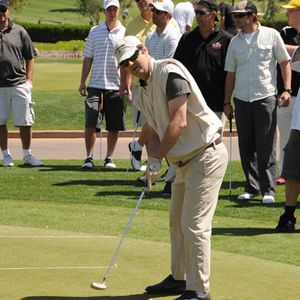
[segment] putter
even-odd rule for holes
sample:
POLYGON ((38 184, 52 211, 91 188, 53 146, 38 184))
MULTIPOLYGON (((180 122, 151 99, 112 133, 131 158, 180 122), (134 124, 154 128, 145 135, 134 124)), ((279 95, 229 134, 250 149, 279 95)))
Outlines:
MULTIPOLYGON (((136 124, 133 136, 132 144, 135 141, 136 135, 137 130, 140 117, 140 111, 138 111, 136 120, 136 124)), ((130 166, 130 162, 132 158, 132 149, 131 147, 130 156, 128 161, 128 165, 127 167, 125 181, 127 181, 128 177, 129 168, 130 166)))
POLYGON ((232 197, 231 196, 232 188, 232 115, 230 115, 229 120, 229 135, 230 139, 229 152, 229 194, 228 198, 232 197))
POLYGON ((102 290, 107 288, 106 281, 113 266, 114 266, 115 262, 117 256, 121 246, 126 236, 133 221, 135 215, 147 189, 147 186, 145 186, 142 191, 137 202, 134 210, 127 224, 123 234, 112 258, 102 280, 102 282, 92 282, 91 285, 92 288, 102 290))

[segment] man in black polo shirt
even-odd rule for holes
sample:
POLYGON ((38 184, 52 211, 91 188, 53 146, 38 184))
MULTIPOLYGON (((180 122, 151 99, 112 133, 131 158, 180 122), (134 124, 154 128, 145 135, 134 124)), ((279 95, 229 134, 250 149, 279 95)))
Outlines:
MULTIPOLYGON (((279 170, 279 174, 281 174, 282 168, 284 151, 283 150, 288 140, 290 132, 290 127, 294 105, 297 94, 299 88, 300 78, 300 73, 292 71, 291 96, 291 101, 288 107, 281 107, 279 102, 279 108, 277 111, 277 123, 280 135, 279 143, 280 149, 279 170)), ((290 55, 292 56, 295 50, 300 44, 300 2, 290 1, 290 2, 281 6, 282 8, 286 9, 286 14, 288 18, 289 26, 283 28, 280 33, 283 40, 290 55)), ((284 86, 281 74, 281 72, 277 72, 277 82, 278 96, 284 91, 284 86)), ((284 184, 285 180, 280 176, 276 180, 276 184, 284 184)))
POLYGON ((208 105, 218 116, 225 124, 225 117, 223 113, 223 106, 225 78, 226 73, 224 70, 225 59, 228 46, 231 39, 232 35, 220 29, 216 29, 215 23, 217 19, 217 4, 215 0, 201 0, 194 6, 195 10, 196 19, 198 26, 193 31, 185 33, 182 37, 174 54, 174 58, 182 62, 194 77, 208 105))
POLYGON ((8 147, 8 131, 6 123, 10 113, 11 107, 14 125, 19 128, 22 145, 24 163, 33 166, 41 166, 44 164, 33 156, 30 149, 31 142, 32 128, 34 121, 34 117, 33 104, 31 94, 35 52, 31 39, 23 27, 13 24, 8 17, 8 0, 0 0, 0 92, 0 145, 3 156, 3 166, 8 167, 14 166, 8 147), (24 61, 26 66, 24 68, 24 61))

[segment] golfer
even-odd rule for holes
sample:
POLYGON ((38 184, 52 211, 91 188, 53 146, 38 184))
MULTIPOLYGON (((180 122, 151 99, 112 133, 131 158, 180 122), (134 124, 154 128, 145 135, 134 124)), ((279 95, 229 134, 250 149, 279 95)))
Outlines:
POLYGON ((176 293, 183 293, 177 300, 198 299, 210 299, 210 292, 209 279, 210 275, 211 229, 212 220, 217 203, 219 190, 224 176, 227 164, 227 152, 220 136, 222 129, 222 122, 208 107, 194 79, 181 63, 173 59, 166 59, 155 61, 149 54, 148 50, 136 37, 126 36, 116 48, 116 56, 120 66, 138 78, 142 84, 136 106, 145 115, 150 126, 149 157, 147 168, 148 177, 158 175, 161 168, 161 160, 166 156, 169 161, 176 169, 176 177, 172 187, 172 197, 170 213, 171 255, 171 274, 160 283, 147 287, 146 291, 151 294, 176 293))

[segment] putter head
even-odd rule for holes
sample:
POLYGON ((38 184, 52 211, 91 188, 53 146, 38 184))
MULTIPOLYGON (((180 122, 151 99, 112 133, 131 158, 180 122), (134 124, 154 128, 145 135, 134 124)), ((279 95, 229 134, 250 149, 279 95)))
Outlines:
POLYGON ((95 289, 100 290, 106 289, 107 287, 104 281, 102 283, 96 282, 92 282, 91 284, 91 288, 95 289))

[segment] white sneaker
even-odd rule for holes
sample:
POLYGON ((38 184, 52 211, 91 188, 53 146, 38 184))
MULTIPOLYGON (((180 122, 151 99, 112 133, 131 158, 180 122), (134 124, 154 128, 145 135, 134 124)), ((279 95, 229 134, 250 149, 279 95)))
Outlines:
POLYGON ((130 142, 128 146, 131 154, 131 164, 133 168, 133 169, 137 171, 141 169, 141 159, 142 153, 141 148, 137 141, 132 141, 134 142, 130 142))
POLYGON ((263 204, 271 204, 275 202, 274 196, 268 195, 264 195, 262 201, 263 204))
POLYGON ((116 167, 116 166, 113 162, 111 158, 107 157, 106 159, 105 157, 104 163, 104 167, 107 168, 115 169, 116 167))
POLYGON ((30 154, 23 157, 24 164, 27 165, 33 166, 36 167, 42 166, 44 165, 43 162, 34 157, 32 154, 30 154))
POLYGON ((14 163, 13 163, 11 155, 5 155, 3 158, 3 166, 6 167, 13 167, 14 165, 14 163))
POLYGON ((91 157, 87 157, 84 162, 82 166, 82 169, 92 169, 94 166, 93 158, 91 157))
POLYGON ((255 197, 255 195, 250 193, 249 193, 246 192, 242 194, 237 197, 237 200, 248 200, 254 197, 255 197))

